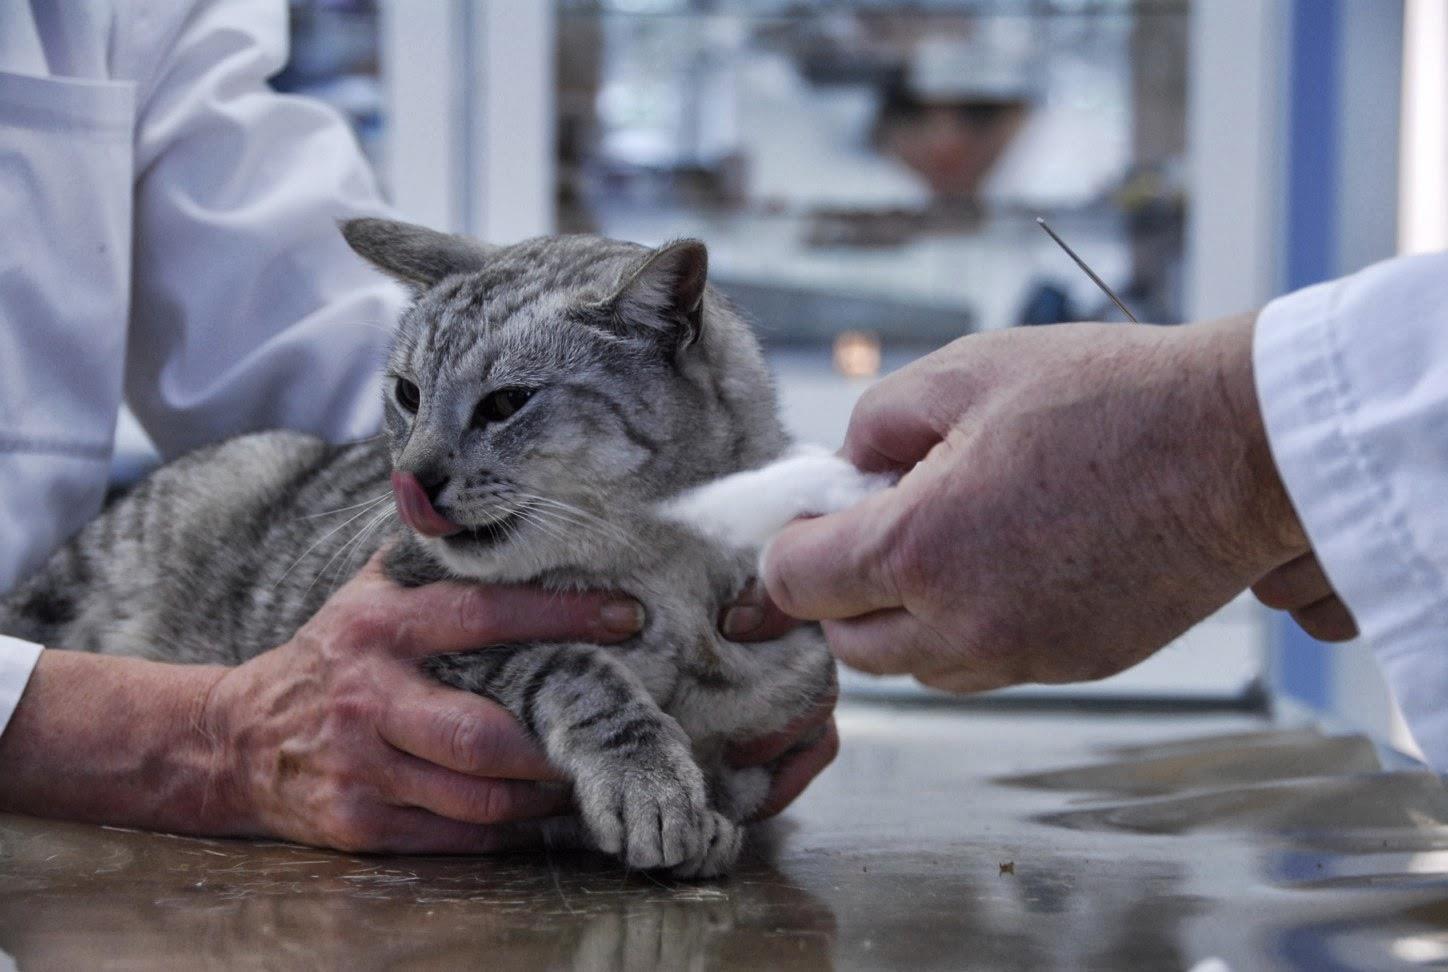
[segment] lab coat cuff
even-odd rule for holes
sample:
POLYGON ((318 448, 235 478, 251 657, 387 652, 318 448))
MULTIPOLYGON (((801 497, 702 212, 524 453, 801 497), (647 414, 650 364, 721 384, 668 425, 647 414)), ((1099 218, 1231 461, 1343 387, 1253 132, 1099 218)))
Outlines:
POLYGON ((1376 647, 1381 658, 1424 649, 1422 634, 1434 628, 1429 617, 1440 609, 1441 591, 1425 589, 1424 578, 1411 569, 1415 559, 1404 526, 1404 510, 1356 429, 1374 390, 1357 388, 1345 363, 1349 354, 1363 351, 1352 344, 1369 338, 1343 299, 1348 280, 1310 287, 1271 302, 1259 315, 1254 338, 1254 374, 1269 445, 1279 473, 1316 556, 1335 591, 1351 611, 1365 639, 1376 647))
POLYGON ((43 646, 0 634, 0 737, 4 733, 30 679, 31 675, 43 649, 43 646))

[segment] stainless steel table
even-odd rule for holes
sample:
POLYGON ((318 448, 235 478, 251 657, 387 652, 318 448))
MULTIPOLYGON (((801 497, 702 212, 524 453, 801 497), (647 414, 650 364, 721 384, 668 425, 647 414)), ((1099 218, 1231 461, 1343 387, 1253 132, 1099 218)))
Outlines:
POLYGON ((1448 961, 1448 797, 1436 776, 1413 770, 1385 771, 1367 740, 1280 727, 1245 714, 1056 713, 991 709, 925 709, 853 704, 840 713, 845 746, 840 760, 786 817, 758 830, 739 873, 725 881, 692 884, 665 880, 580 854, 463 859, 355 857, 278 844, 192 839, 0 816, 0 969, 10 960, 24 970, 195 968, 788 969, 1191 968, 1214 958, 1229 968, 1383 968, 1448 961))

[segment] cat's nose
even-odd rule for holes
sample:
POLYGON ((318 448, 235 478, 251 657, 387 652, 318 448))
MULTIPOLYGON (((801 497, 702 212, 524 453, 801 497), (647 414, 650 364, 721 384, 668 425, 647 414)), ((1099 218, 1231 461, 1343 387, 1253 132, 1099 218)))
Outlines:
POLYGON ((439 497, 448 485, 450 478, 446 473, 434 470, 423 470, 416 474, 416 478, 430 502, 436 506, 439 497))

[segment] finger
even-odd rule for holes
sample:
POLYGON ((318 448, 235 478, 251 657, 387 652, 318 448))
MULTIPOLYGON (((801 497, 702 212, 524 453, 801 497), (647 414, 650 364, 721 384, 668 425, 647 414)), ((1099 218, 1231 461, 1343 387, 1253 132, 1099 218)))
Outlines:
POLYGON ((819 742, 786 758, 775 771, 770 791, 764 803, 751 819, 756 820, 767 819, 779 813, 796 799, 803 791, 837 756, 840 744, 837 728, 832 719, 819 742))
POLYGON ((762 554, 761 579, 776 605, 790 616, 814 620, 850 617, 900 605, 901 601, 888 564, 887 534, 895 515, 898 487, 871 495, 851 509, 836 514, 793 522, 772 539, 762 554))
POLYGON ((783 612, 768 595, 763 585, 755 579, 751 579, 737 599, 722 611, 719 620, 719 631, 728 639, 741 642, 761 642, 779 638, 800 626, 800 621, 783 612))
POLYGON ((908 469, 923 459, 941 439, 949 423, 944 424, 924 406, 925 388, 913 366, 907 367, 878 382, 865 393, 852 411, 842 453, 857 467, 869 473, 908 469))
POLYGON ((1306 607, 1291 612, 1293 618, 1306 633, 1320 641, 1335 642, 1348 641, 1358 636, 1359 630, 1354 619, 1344 603, 1336 596, 1332 595, 1306 607))
POLYGON ((980 657, 970 661, 962 660, 960 647, 949 643, 904 610, 888 610, 857 618, 824 622, 823 627, 830 649, 845 665, 870 674, 881 675, 909 674, 928 687, 960 694, 989 691, 1026 681, 1024 666, 1008 662, 1010 658, 980 657))
POLYGON ((915 617, 901 609, 889 609, 853 618, 823 622, 823 628, 829 648, 841 661, 852 668, 874 675, 914 674, 918 671, 937 670, 946 657, 945 649, 915 617))
POLYGON ((567 779, 547 759, 539 745, 506 709, 489 699, 419 678, 407 680, 397 699, 385 709, 378 724, 379 735, 394 748, 422 760, 459 773, 485 777, 542 781, 561 781, 567 779))
POLYGON ((1275 609, 1292 610, 1312 605, 1325 598, 1336 595, 1317 558, 1309 552, 1270 572, 1252 585, 1252 593, 1264 604, 1275 609))
POLYGON ((535 849, 544 844, 542 829, 533 821, 493 826, 484 826, 456 821, 419 808, 409 807, 385 808, 378 826, 379 835, 368 849, 380 853, 403 854, 486 854, 535 849))
POLYGON ((419 657, 512 642, 579 641, 603 644, 621 641, 639 632, 645 620, 642 606, 631 598, 603 592, 566 593, 513 585, 478 586, 453 583, 440 583, 409 590, 397 590, 388 607, 403 619, 397 639, 398 652, 407 657, 419 657))
POLYGON ((731 746, 727 754, 727 761, 736 768, 769 764, 790 749, 809 733, 831 720, 837 700, 837 690, 832 689, 807 712, 794 720, 781 730, 755 740, 750 740, 731 746))
POLYGON ((386 768, 386 782, 381 790, 388 800, 398 806, 419 808, 456 821, 475 824, 500 824, 560 814, 569 808, 569 792, 565 786, 506 779, 487 779, 456 772, 399 752, 386 768))

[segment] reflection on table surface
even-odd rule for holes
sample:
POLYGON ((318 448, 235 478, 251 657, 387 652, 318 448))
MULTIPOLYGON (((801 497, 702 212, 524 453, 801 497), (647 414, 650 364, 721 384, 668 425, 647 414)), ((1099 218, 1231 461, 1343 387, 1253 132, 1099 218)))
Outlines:
POLYGON ((625 871, 611 862, 583 855, 511 856, 488 859, 355 857, 284 845, 190 839, 0 816, 0 946, 22 970, 113 967, 730 969, 1187 968, 1216 957, 1232 968, 1406 966, 1448 959, 1448 796, 1431 773, 1382 770, 1374 747, 1362 739, 1280 728, 1246 715, 1059 714, 991 709, 894 708, 856 704, 841 711, 844 750, 839 761, 784 819, 757 829, 739 872, 728 880, 690 884, 625 871))

